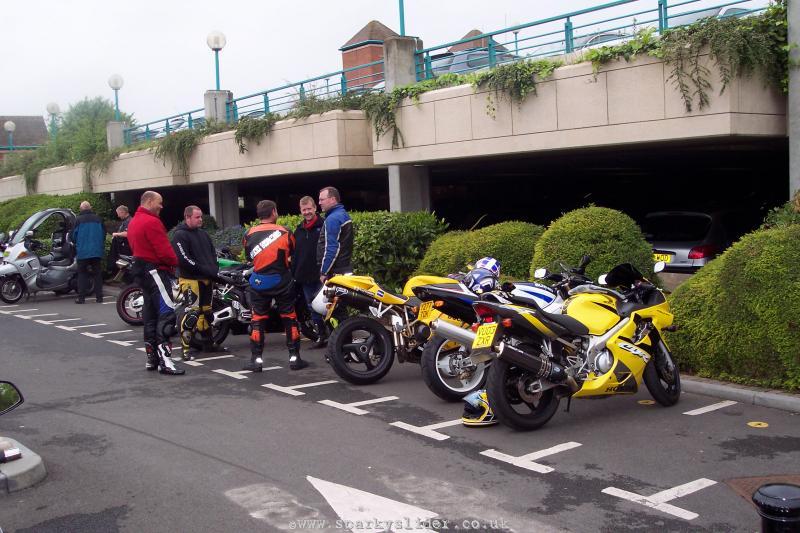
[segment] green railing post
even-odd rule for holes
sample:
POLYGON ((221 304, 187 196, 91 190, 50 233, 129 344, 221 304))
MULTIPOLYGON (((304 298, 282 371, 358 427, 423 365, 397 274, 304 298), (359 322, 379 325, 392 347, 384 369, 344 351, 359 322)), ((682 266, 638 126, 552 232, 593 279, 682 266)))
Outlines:
POLYGON ((667 5, 667 0, 658 0, 658 8, 659 30, 659 34, 666 30, 669 26, 668 22, 667 5))
POLYGON ((225 121, 226 123, 230 123, 231 119, 231 103, 230 101, 226 101, 225 106, 225 121))
POLYGON ((190 112, 188 115, 188 127, 190 130, 193 129, 193 120, 192 115, 190 112))
POLYGON ((299 90, 299 96, 301 103, 303 100, 304 102, 306 98, 304 86, 301 82, 299 90))
POLYGON ((405 36, 405 25, 404 6, 404 2, 403 0, 399 0, 399 7, 400 29, 400 36, 405 36))
POLYGON ((235 100, 233 103, 233 119, 234 123, 238 122, 239 117, 238 114, 238 104, 235 100))
POLYGON ((573 26, 570 18, 567 18, 565 24, 565 30, 564 28, 565 36, 565 52, 568 53, 572 52, 574 49, 573 30, 573 26))
POLYGON ((265 92, 263 96, 264 108, 264 114, 265 116, 269 114, 270 112, 270 106, 268 93, 265 92))
POLYGON ((347 91, 347 78, 344 72, 343 72, 341 76, 340 84, 341 88, 341 94, 342 96, 346 95, 347 91))
POLYGON ((165 131, 168 136, 171 132, 170 124, 168 119, 166 119, 165 122, 165 131))
POLYGON ((488 46, 489 66, 492 67, 496 66, 496 53, 495 42, 493 38, 489 36, 488 46))
POLYGON ((149 141, 150 139, 150 134, 149 125, 146 125, 145 133, 145 137, 146 141, 149 141))
POLYGON ((432 66, 432 61, 429 52, 426 52, 424 60, 425 68, 425 79, 430 79, 434 77, 432 66))

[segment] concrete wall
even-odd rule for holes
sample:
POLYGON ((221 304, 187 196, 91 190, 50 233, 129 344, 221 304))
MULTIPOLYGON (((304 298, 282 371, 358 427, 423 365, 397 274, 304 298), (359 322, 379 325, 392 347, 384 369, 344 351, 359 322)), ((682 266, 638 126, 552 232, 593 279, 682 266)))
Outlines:
POLYGON ((138 189, 163 187, 185 183, 185 178, 172 176, 171 164, 155 160, 152 150, 141 150, 122 154, 113 162, 105 172, 95 172, 92 181, 94 192, 111 192, 138 189))
POLYGON ((64 166, 47 169, 41 171, 38 178, 36 192, 43 194, 64 195, 78 193, 83 190, 84 178, 84 164, 82 163, 76 165, 64 166))
POLYGON ((405 147, 392 150, 390 135, 385 136, 379 141, 374 155, 376 164, 385 165, 574 148, 727 136, 786 136, 786 97, 773 88, 765 88, 759 78, 734 80, 722 95, 718 94, 721 87, 716 70, 707 58, 703 61, 713 71, 710 104, 707 108, 687 113, 679 93, 668 79, 671 68, 655 58, 642 58, 633 63, 615 62, 594 75, 590 62, 567 66, 556 70, 551 78, 537 85, 537 95, 530 95, 521 106, 491 92, 474 93, 472 86, 460 86, 422 94, 417 105, 408 101, 400 109, 397 121, 405 140, 405 147))
POLYGON ((26 195, 26 188, 24 178, 24 176, 19 175, 17 176, 12 176, 0 178, 0 201, 8 200, 26 195))

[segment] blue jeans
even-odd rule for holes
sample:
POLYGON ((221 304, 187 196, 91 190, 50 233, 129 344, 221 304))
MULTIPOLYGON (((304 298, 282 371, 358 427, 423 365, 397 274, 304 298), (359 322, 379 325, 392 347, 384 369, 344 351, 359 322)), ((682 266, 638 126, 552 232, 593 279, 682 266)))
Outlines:
POLYGON ((299 283, 302 289, 306 303, 311 314, 312 320, 319 326, 323 326, 323 317, 312 309, 311 304, 314 298, 322 287, 322 283, 318 281, 310 283, 299 283))

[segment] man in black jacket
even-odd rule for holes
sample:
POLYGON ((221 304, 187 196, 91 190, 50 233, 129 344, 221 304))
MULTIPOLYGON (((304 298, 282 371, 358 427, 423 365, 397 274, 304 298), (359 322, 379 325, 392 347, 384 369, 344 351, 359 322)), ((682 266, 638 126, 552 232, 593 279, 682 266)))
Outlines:
POLYGON ((291 266, 294 279, 300 285, 319 336, 318 340, 314 345, 315 349, 326 345, 327 331, 323 321, 323 317, 311 309, 311 302, 322 287, 316 255, 318 242, 323 221, 316 211, 316 205, 312 197, 306 196, 299 201, 300 212, 303 218, 294 233, 295 241, 295 248, 291 266))
POLYGON ((193 204, 184 209, 184 221, 175 231, 172 241, 178 260, 179 288, 185 303, 185 312, 179 324, 183 360, 194 360, 196 352, 190 344, 195 333, 199 333, 203 343, 203 351, 216 351, 220 348, 214 345, 211 325, 213 321, 212 302, 213 280, 218 275, 218 267, 215 248, 208 234, 202 228, 202 210, 193 204))

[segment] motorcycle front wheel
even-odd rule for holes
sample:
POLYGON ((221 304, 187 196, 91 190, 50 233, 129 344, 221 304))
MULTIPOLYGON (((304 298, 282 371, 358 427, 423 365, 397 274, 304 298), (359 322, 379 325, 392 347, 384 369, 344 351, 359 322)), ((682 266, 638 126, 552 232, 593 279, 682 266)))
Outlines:
POLYGON ((142 311, 143 297, 142 289, 136 284, 124 287, 117 296, 116 305, 117 312, 120 318, 128 324, 135 326, 139 326, 143 325, 142 311))
POLYGON ((25 285, 21 278, 15 275, 15 276, 3 278, 0 282, 0 299, 7 304, 14 304, 20 300, 24 296, 26 289, 25 285))
POLYGON ((394 360, 392 339, 388 331, 378 322, 372 318, 361 316, 355 316, 342 321, 332 334, 328 342, 327 355, 334 370, 342 379, 357 385, 364 385, 373 383, 379 380, 389 372, 394 360))
POLYGON ((519 431, 526 431, 538 429, 550 420, 557 410, 560 400, 552 388, 538 393, 531 393, 527 390, 527 386, 536 379, 532 374, 500 359, 493 361, 488 371, 486 387, 489 404, 498 420, 505 425, 519 431))
POLYGON ((681 393, 680 376, 678 368, 671 354, 663 341, 658 339, 655 346, 654 355, 645 367, 643 379, 647 388, 654 400, 663 406, 671 406, 677 403, 681 393))
POLYGON ((421 355, 421 369, 424 382, 435 395, 448 402, 455 402, 461 400, 467 395, 482 388, 486 380, 487 363, 481 363, 476 367, 471 364, 468 350, 460 344, 437 335, 426 343, 421 355))

